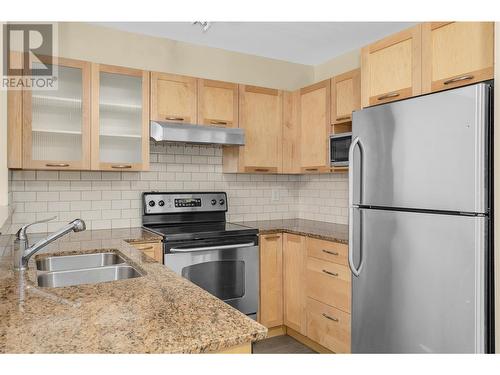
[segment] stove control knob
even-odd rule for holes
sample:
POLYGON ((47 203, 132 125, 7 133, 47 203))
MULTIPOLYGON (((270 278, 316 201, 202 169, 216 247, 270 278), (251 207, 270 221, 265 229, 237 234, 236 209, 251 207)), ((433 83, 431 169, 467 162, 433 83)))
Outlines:
POLYGON ((211 202, 212 205, 216 205, 217 202, 216 199, 212 199, 211 202))
POLYGON ((148 204, 150 207, 154 207, 155 206, 155 202, 151 200, 151 201, 148 202, 148 204))
POLYGON ((165 203, 163 200, 160 200, 158 203, 159 206, 162 207, 166 204, 165 203))
POLYGON ((224 205, 225 201, 224 199, 220 199, 219 202, 220 205, 224 205))

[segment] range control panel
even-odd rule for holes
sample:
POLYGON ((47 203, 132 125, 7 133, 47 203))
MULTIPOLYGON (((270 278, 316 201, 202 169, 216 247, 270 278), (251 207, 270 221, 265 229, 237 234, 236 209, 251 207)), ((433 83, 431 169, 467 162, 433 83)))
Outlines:
POLYGON ((143 194, 143 205, 145 214, 162 214, 188 212, 202 212, 227 211, 227 198, 226 193, 222 192, 196 193, 174 193, 152 192, 143 194))

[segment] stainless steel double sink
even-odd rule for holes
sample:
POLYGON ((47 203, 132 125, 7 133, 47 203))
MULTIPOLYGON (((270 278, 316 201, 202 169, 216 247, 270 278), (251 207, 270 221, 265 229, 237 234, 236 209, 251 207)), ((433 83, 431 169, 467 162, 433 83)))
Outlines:
POLYGON ((85 284, 92 284, 134 278, 143 276, 139 270, 127 263, 125 259, 118 254, 113 252, 98 252, 100 253, 80 254, 74 255, 50 256, 42 258, 36 260, 37 276, 37 280, 38 286, 55 288, 85 284))

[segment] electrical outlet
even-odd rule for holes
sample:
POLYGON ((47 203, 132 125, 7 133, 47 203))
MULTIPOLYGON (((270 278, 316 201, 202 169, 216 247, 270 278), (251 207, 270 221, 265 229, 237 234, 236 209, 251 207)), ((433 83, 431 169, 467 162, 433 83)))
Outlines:
POLYGON ((280 198, 280 194, 279 190, 275 189, 272 189, 272 195, 271 200, 274 201, 279 201, 280 198))

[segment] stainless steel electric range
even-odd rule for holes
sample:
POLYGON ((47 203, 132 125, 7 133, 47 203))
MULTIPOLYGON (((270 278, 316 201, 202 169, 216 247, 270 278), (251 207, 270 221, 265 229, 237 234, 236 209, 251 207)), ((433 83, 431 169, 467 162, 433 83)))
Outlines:
POLYGON ((142 219, 143 227, 163 237, 164 264, 177 273, 249 316, 255 319, 258 307, 259 273, 258 230, 256 229, 226 222, 226 214, 228 206, 226 192, 181 193, 161 192, 143 192, 143 212, 142 219))

